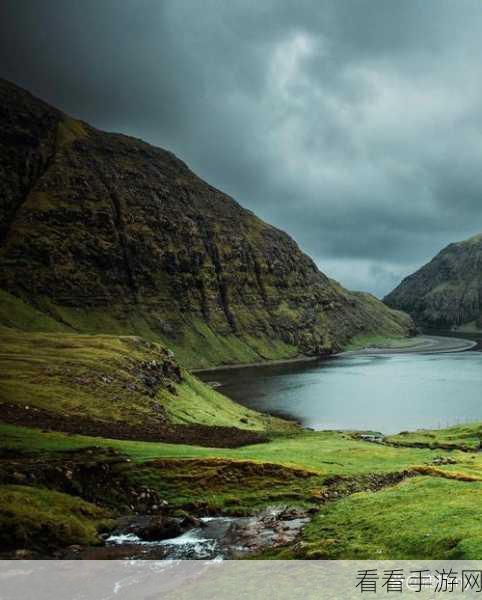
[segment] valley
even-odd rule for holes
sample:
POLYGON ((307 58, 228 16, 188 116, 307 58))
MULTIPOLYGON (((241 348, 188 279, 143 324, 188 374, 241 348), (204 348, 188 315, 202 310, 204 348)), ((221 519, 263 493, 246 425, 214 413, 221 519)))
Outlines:
POLYGON ((202 179, 171 152, 129 136, 102 131, 47 104, 16 85, 0 79, 0 467, 0 557, 5 558, 428 558, 479 558, 482 551, 482 532, 474 509, 482 500, 481 428, 479 354, 471 342, 420 337, 414 320, 394 301, 391 308, 369 293, 350 291, 323 273, 288 234, 275 228, 202 179), (406 505, 411 505, 414 519, 405 521, 406 505))

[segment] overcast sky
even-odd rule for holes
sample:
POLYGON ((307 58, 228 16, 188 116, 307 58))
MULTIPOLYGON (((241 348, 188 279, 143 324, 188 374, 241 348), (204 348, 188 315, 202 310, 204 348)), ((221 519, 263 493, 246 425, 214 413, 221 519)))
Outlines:
POLYGON ((98 127, 128 133, 171 150, 188 163, 194 171, 269 222, 289 232, 325 273, 351 288, 368 290, 382 296, 448 243, 482 231, 482 2, 476 0, 4 0, 0 3, 0 75, 19 84, 66 111, 98 127))

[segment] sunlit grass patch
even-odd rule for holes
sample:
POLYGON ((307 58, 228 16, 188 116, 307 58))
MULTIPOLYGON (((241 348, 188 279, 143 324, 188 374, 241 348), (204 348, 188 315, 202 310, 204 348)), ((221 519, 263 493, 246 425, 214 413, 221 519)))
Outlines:
POLYGON ((429 477, 418 477, 374 493, 359 493, 325 506, 304 531, 300 542, 294 547, 278 553, 276 557, 338 559, 480 559, 482 552, 482 517, 480 513, 482 498, 482 483, 472 483, 429 477))

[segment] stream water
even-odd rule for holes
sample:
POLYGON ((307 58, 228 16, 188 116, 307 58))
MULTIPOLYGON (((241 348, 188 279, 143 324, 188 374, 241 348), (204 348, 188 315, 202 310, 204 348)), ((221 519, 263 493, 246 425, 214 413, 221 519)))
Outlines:
POLYGON ((202 517, 199 525, 191 528, 181 535, 170 539, 147 541, 135 534, 121 531, 113 533, 106 541, 107 547, 116 547, 124 552, 124 557, 158 559, 203 559, 207 560, 239 558, 255 552, 285 544, 294 540, 302 528, 309 520, 308 512, 300 509, 277 506, 271 506, 254 515, 246 517, 202 517))
POLYGON ((202 526, 193 528, 174 538, 157 541, 145 541, 133 533, 121 533, 113 534, 107 541, 108 545, 131 547, 141 554, 148 554, 150 558, 177 559, 208 559, 225 558, 227 551, 224 542, 228 529, 241 519, 226 517, 206 517, 201 519, 202 526))

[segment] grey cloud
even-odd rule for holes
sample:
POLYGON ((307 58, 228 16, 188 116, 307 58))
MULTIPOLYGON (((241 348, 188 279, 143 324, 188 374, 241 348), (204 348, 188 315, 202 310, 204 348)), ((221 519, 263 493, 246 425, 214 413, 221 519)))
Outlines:
POLYGON ((267 220, 289 232, 327 274, 350 286, 383 294, 448 243, 482 230, 482 94, 480 44, 482 32, 482 11, 478 0, 405 0, 399 3, 382 0, 229 0, 114 0, 70 2, 63 0, 3 0, 0 10, 0 75, 14 81, 61 108, 102 128, 121 131, 173 150, 200 175, 267 220))

